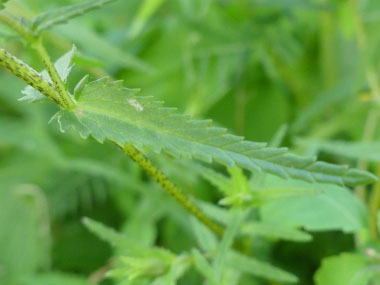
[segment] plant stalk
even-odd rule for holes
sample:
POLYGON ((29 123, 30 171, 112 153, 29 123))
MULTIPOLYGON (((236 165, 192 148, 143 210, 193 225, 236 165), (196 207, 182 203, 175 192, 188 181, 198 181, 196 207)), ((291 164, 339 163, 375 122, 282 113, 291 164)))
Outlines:
MULTIPOLYGON (((41 38, 37 36, 33 32, 29 30, 21 20, 10 15, 2 11, 0 14, 0 22, 6 25, 15 31, 26 40, 30 43, 32 47, 37 53, 44 65, 49 74, 50 77, 54 84, 56 90, 55 95, 57 95, 54 101, 59 104, 62 108, 67 109, 72 109, 75 107, 75 103, 72 98, 69 94, 46 50, 42 43, 41 38)), ((15 74, 11 69, 10 71, 15 74)), ((47 96, 45 93, 42 94, 47 96)), ((48 96, 50 98, 52 96, 48 96)))
POLYGON ((130 144, 126 144, 123 150, 129 157, 133 160, 151 177, 170 195, 178 201, 189 213, 193 215, 201 222, 217 235, 218 237, 222 237, 224 231, 223 227, 213 221, 196 205, 192 201, 172 182, 169 179, 163 172, 153 165, 151 161, 143 154, 140 151, 130 144))
MULTIPOLYGON (((377 212, 379 211, 380 205, 380 183, 378 180, 373 187, 369 203, 370 217, 370 230, 372 238, 375 240, 379 238, 379 234, 377 216, 377 212)), ((380 165, 378 164, 377 163, 376 175, 380 176, 380 165)))
POLYGON ((60 105, 65 109, 69 110, 74 108, 75 104, 73 100, 70 95, 69 95, 65 86, 59 75, 44 46, 43 45, 41 40, 38 40, 36 43, 32 44, 33 47, 36 51, 43 63, 46 68, 50 77, 53 82, 55 87, 56 87, 59 98, 60 105))
POLYGON ((4 49, 0 48, 0 65, 2 66, 15 75, 23 80, 28 84, 52 100, 59 105, 59 95, 53 85, 49 82, 42 78, 40 74, 31 67, 26 64, 19 59, 12 55, 4 49))

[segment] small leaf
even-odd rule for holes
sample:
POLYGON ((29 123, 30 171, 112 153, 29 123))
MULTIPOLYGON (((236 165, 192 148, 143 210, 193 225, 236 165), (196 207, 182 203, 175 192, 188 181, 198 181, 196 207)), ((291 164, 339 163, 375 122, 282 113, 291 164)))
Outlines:
MULTIPOLYGON (((75 45, 72 49, 57 60, 54 65, 60 77, 65 84, 71 71, 73 66, 71 64, 72 59, 76 51, 75 45)), ((24 96, 17 100, 22 101, 26 101, 30 103, 45 101, 49 102, 49 100, 40 92, 29 85, 20 92, 26 96, 24 96)), ((52 81, 47 71, 43 70, 40 74, 46 80, 52 83, 52 81)))
POLYGON ((151 97, 141 97, 135 96, 137 90, 122 88, 122 82, 113 82, 109 83, 107 77, 91 82, 85 86, 74 110, 62 110, 55 115, 63 131, 72 127, 80 131, 81 136, 86 137, 90 134, 101 143, 107 139, 116 143, 123 148, 127 142, 138 148, 144 146, 157 152, 163 150, 175 157, 195 158, 207 162, 215 161, 229 167, 238 166, 254 172, 265 171, 286 178, 290 177, 311 182, 320 182, 354 186, 360 184, 373 183, 377 178, 373 175, 365 171, 351 170, 344 166, 339 166, 322 162, 318 162, 313 158, 304 158, 288 153, 286 148, 266 148, 265 144, 247 141, 240 137, 228 134, 226 129, 211 126, 209 120, 192 120, 187 116, 178 114, 175 108, 162 107, 162 102, 153 101, 151 97), (133 98, 144 110, 137 109, 128 102, 133 98), (72 124, 67 124, 67 117, 72 124))
POLYGON ((209 252, 215 250, 217 246, 217 239, 214 233, 209 230, 206 226, 199 222, 196 218, 192 217, 191 216, 191 221, 193 232, 195 235, 197 241, 202 250, 206 251, 204 252, 209 252))
POLYGON ((89 79, 89 75, 87 75, 83 77, 78 83, 75 87, 74 90, 74 95, 75 99, 78 99, 83 90, 87 84, 89 79))
POLYGON ((206 279, 208 281, 212 284, 217 284, 213 268, 211 266, 206 259, 196 248, 192 249, 192 255, 194 259, 194 263, 195 267, 199 273, 201 273, 206 279))
POLYGON ((32 22, 32 29, 38 33, 42 30, 49 28, 52 26, 64 23, 73 18, 79 16, 83 15, 85 13, 98 8, 116 0, 91 0, 87 1, 84 1, 70 5, 56 8, 49 11, 43 13, 34 18, 32 22))
POLYGON ((232 209, 230 213, 230 219, 226 230, 220 243, 217 251, 217 255, 215 259, 214 265, 215 275, 216 279, 219 281, 223 272, 224 268, 226 264, 227 256, 231 246, 233 243, 234 239, 239 232, 241 225, 246 217, 246 212, 241 210, 236 209, 232 209))
POLYGON ((83 223, 89 230, 95 234, 100 238, 105 241, 109 242, 112 246, 116 247, 121 250, 122 250, 123 254, 127 255, 136 256, 149 256, 150 253, 149 250, 141 246, 134 242, 129 240, 125 237, 113 230, 105 226, 98 222, 92 220, 88 218, 83 218, 83 223))

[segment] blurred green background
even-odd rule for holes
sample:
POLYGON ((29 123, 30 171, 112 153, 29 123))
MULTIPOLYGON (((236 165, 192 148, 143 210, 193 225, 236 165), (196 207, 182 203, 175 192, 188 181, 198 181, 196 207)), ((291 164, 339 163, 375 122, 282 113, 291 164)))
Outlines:
MULTIPOLYGON (((86 73, 95 78, 109 75, 114 79, 123 79, 128 88, 141 88, 141 95, 149 95, 198 118, 212 118, 215 124, 227 127, 232 133, 245 136, 248 140, 270 142, 278 146, 287 146, 297 154, 318 155, 321 160, 377 171, 380 160, 379 128, 378 124, 379 112, 380 0, 319 0, 120 0, 58 26, 44 33, 44 41, 53 59, 57 59, 75 44, 78 51, 74 58, 75 67, 69 79, 70 91, 86 73)), ((102 279, 118 253, 86 229, 81 222, 82 217, 87 216, 117 230, 142 245, 165 247, 177 254, 190 251, 197 244, 193 226, 186 212, 143 174, 141 170, 109 142, 102 145, 91 139, 84 140, 74 133, 62 134, 56 123, 46 124, 58 108, 52 104, 29 104, 17 101, 25 84, 4 70, 0 70, 0 284, 40 284, 44 285, 69 284, 120 284, 115 279, 102 279)), ((350 189, 327 205, 311 199, 283 200, 263 205, 253 210, 254 220, 310 230, 313 240, 302 243, 259 235, 250 240, 249 254, 299 276, 299 284, 314 284, 316 272, 326 257, 363 252, 368 244, 375 248, 379 247, 377 230, 373 228, 373 218, 379 207, 370 203, 373 189, 356 189, 356 197, 350 189)), ((212 184, 184 161, 174 161, 164 155, 150 154, 151 158, 179 185, 194 197, 214 205, 222 197, 212 184)), ((0 45, 38 70, 42 70, 43 66, 31 48, 6 26, 0 26, 0 45)), ((56 0, 11 0, 6 6, 7 12, 29 19, 47 10, 80 1, 56 0)), ((249 275, 239 276, 235 284, 289 284, 249 275)), ((180 279, 178 284, 202 284, 202 276, 193 269, 180 279)), ((328 282, 321 278, 317 284, 345 284, 332 281, 328 282)), ((337 266, 345 272, 357 269, 337 266)), ((214 167, 221 173, 227 173, 223 168, 214 167)), ((151 284, 134 282, 121 284, 151 284)))

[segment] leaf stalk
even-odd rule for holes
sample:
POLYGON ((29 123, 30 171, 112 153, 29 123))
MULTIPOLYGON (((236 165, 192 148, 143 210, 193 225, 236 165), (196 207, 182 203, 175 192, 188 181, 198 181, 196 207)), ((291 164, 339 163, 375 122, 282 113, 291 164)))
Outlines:
POLYGON ((191 214, 195 216, 198 220, 206 226, 212 231, 219 237, 222 237, 224 231, 223 227, 213 221, 194 203, 159 169, 142 153, 131 144, 126 144, 123 149, 124 153, 126 154, 133 160, 152 178, 170 195, 180 204, 191 214))

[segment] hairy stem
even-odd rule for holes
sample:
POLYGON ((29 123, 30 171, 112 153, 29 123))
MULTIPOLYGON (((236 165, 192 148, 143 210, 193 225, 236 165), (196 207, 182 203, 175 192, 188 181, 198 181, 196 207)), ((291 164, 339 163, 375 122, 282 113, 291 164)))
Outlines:
POLYGON ((36 51, 43 63, 47 70, 50 77, 53 82, 59 96, 60 105, 65 109, 72 109, 75 107, 75 103, 71 97, 68 93, 66 88, 58 73, 45 48, 43 45, 41 40, 38 40, 37 42, 32 45, 36 51))
POLYGON ((179 202, 186 210, 197 218, 201 222, 211 230, 220 238, 223 234, 224 229, 218 224, 213 221, 202 212, 200 208, 193 203, 180 189, 165 176, 165 174, 152 164, 152 162, 133 146, 129 144, 126 144, 123 151, 138 164, 142 167, 144 171, 158 183, 165 191, 179 202))
POLYGON ((52 84, 41 77, 41 75, 31 67, 12 55, 4 49, 0 48, 0 65, 2 66, 15 75, 23 80, 28 84, 58 104, 59 104, 59 95, 52 84))
MULTIPOLYGON (((50 77, 54 84, 56 91, 57 96, 54 101, 58 104, 65 109, 72 109, 75 107, 75 103, 67 91, 65 86, 60 77, 44 46, 43 46, 41 38, 37 36, 25 26, 25 25, 21 20, 10 15, 4 12, 0 12, 0 22, 6 25, 15 31, 26 40, 28 41, 35 50, 42 61, 45 67, 48 72, 50 77)), ((42 94, 46 95, 45 93, 42 94)))

